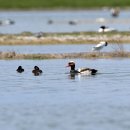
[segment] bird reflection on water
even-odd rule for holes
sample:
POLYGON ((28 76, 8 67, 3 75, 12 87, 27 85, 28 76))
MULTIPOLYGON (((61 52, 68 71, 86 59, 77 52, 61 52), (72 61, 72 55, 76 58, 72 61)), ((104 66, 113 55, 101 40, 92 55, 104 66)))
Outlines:
POLYGON ((77 74, 69 74, 68 78, 69 76, 69 79, 75 79, 75 75, 77 74))

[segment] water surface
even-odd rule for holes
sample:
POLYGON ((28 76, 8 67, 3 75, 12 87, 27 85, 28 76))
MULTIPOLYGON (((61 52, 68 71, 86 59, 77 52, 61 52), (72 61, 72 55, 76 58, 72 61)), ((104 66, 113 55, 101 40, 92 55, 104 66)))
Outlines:
POLYGON ((75 60, 76 64, 76 68, 83 67, 89 67, 94 68, 99 70, 97 75, 93 76, 80 76, 70 77, 69 72, 69 68, 65 67, 69 61, 67 58, 66 60, 62 59, 63 60, 0 60, 1 67, 0 82, 0 128, 3 130, 26 130, 30 129, 34 130, 38 129, 55 130, 64 130, 68 129, 75 130, 87 130, 85 129, 94 130, 98 129, 103 130, 117 129, 120 130, 130 130, 130 100, 129 102, 130 94, 130 86, 129 88, 130 80, 129 81, 130 74, 130 59, 106 59, 91 60, 79 59, 70 59, 75 60), (39 76, 34 76, 31 72, 34 66, 34 65, 38 65, 43 71, 43 75, 39 76), (21 64, 25 70, 25 72, 21 74, 17 73, 16 68, 21 64))
POLYGON ((130 24, 129 26, 130 20, 130 11, 128 10, 121 10, 120 13, 119 17, 115 18, 112 17, 110 13, 110 10, 105 10, 101 9, 101 10, 77 10, 71 11, 73 10, 69 10, 63 11, 65 10, 60 10, 54 11, 56 10, 50 11, 0 11, 0 20, 3 20, 10 19, 16 22, 15 23, 14 25, 2 26, 0 26, 0 33, 19 33, 27 31, 32 32, 57 32, 67 32, 86 31, 97 31, 101 25, 105 25, 116 29, 119 31, 129 31, 130 29, 130 24), (72 21, 76 24, 69 24, 70 21, 72 21), (52 21, 50 24, 49 21, 52 21), (103 19, 103 21, 100 20, 103 19))
MULTIPOLYGON (((35 54, 39 53, 43 54, 48 53, 71 53, 78 52, 76 53, 81 52, 92 52, 92 47, 93 47, 97 44, 99 44, 97 43, 95 44, 77 44, 65 45, 67 44, 61 45, 33 45, 12 45, 14 46, 10 45, 1 45, 0 48, 0 52, 13 52, 13 51, 20 54, 35 54)), ((109 52, 117 50, 122 50, 122 49, 126 51, 130 51, 130 44, 114 44, 108 43, 108 46, 105 47, 100 51, 105 52, 109 52)))

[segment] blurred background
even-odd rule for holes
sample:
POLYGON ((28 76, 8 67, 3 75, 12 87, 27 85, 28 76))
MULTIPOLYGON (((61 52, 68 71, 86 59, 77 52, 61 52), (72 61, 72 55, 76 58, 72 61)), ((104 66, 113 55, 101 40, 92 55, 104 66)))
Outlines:
POLYGON ((11 1, 7 0, 0 0, 0 9, 48 9, 61 8, 68 9, 66 8, 83 9, 93 8, 110 7, 118 7, 116 6, 123 7, 129 7, 130 5, 130 1, 128 0, 9 0, 11 1))
POLYGON ((5 0, 0 0, 0 33, 4 33, 4 34, 8 33, 10 34, 26 32, 38 33, 41 32, 81 32, 92 31, 97 32, 101 26, 105 26, 111 30, 122 31, 129 31, 130 29, 129 22, 130 24, 130 10, 129 12, 130 1, 128 0, 74 0, 27 0, 9 0, 11 1, 5 0), (5 26, 7 25, 12 25, 10 26, 5 26))

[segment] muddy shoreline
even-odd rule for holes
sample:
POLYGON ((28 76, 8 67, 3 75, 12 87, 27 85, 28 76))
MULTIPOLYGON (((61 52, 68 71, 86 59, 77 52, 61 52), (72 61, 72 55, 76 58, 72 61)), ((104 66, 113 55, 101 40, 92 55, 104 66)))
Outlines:
MULTIPOLYGON (((60 34, 55 33, 51 34, 46 34, 44 33, 39 37, 31 33, 32 34, 28 33, 12 35, 8 34, 4 35, 0 35, 0 45, 36 45, 63 44, 96 44, 101 41, 107 41, 108 43, 115 44, 130 43, 130 33, 128 32, 120 33, 122 32, 110 33, 105 34, 103 33, 101 34, 93 32, 84 32, 80 33, 60 34)), ((108 58, 130 58, 130 52, 126 52, 125 50, 119 49, 121 50, 116 50, 112 52, 100 52, 102 53, 96 52, 86 52, 74 53, 70 53, 52 54, 53 53, 45 54, 18 54, 15 52, 0 52, 0 59, 62 59, 81 58, 89 59, 108 58)))
POLYGON ((102 33, 102 34, 92 32, 94 33, 92 33, 88 32, 84 33, 83 32, 81 33, 59 34, 53 33, 55 34, 47 34, 43 33, 41 36, 37 36, 33 34, 26 34, 12 35, 8 34, 4 35, 0 35, 0 45, 38 45, 57 44, 90 44, 97 43, 101 41, 108 41, 108 42, 113 44, 116 43, 130 43, 130 35, 129 31, 128 33, 108 33, 106 34, 102 33))
POLYGON ((75 58, 91 59, 96 59, 103 58, 107 59, 112 58, 130 58, 130 52, 119 51, 116 51, 112 52, 101 52, 103 53, 95 52, 88 52, 84 53, 86 52, 74 53, 68 53, 52 54, 18 54, 14 52, 0 52, 0 59, 6 59, 10 60, 21 59, 39 59, 37 60, 42 59, 42 60, 47 59, 70 59, 74 58, 77 59, 75 58))

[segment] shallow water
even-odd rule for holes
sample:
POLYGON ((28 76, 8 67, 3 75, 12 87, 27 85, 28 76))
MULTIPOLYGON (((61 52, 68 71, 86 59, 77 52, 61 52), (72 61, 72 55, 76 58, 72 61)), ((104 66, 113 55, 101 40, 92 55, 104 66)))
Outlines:
MULTIPOLYGON (((23 46, 15 45, 5 45, 7 46, 1 45, 0 48, 0 52, 13 52, 13 51, 20 54, 35 54, 39 53, 43 54, 48 53, 69 53, 78 52, 76 53, 81 52, 92 52, 92 47, 96 45, 97 44, 80 44, 76 45, 78 44, 65 45, 61 45, 57 44, 59 45, 30 45, 32 46, 28 45, 21 45, 23 46)), ((126 43, 122 44, 108 44, 108 46, 104 47, 101 51, 105 52, 109 52, 117 50, 121 50, 130 51, 130 44, 125 44, 126 43)))
POLYGON ((112 17, 109 10, 108 9, 104 10, 102 9, 100 10, 80 10, 74 11, 70 10, 66 11, 61 10, 57 11, 11 11, 0 11, 0 20, 3 20, 10 19, 15 21, 15 24, 13 25, 4 26, 0 26, 0 33, 19 33, 27 31, 32 32, 67 32, 86 31, 97 31, 101 25, 105 25, 116 29, 120 31, 129 31, 130 29, 130 24, 129 26, 130 20, 130 10, 121 10, 119 17, 115 18, 112 17), (73 21, 77 24, 73 25, 71 25, 70 26, 69 21, 73 21), (48 24, 48 21, 52 20, 52 24, 48 24), (100 19, 104 18, 104 22, 101 22, 100 19))
POLYGON ((93 76, 80 76, 70 77, 69 72, 69 68, 65 67, 69 60, 67 59, 63 60, 0 60, 1 67, 0 82, 0 128, 3 130, 26 130, 30 129, 34 130, 38 129, 55 130, 64 130, 68 129, 75 130, 87 130, 85 129, 94 130, 98 129, 103 130, 117 129, 120 130, 130 130, 130 100, 129 102, 130 94, 130 86, 129 88, 130 80, 129 81, 130 74, 130 59, 113 59, 115 60, 107 59, 90 60, 80 59, 70 59, 75 60, 76 64, 76 68, 83 67, 89 67, 94 68, 99 70, 97 75, 93 76), (40 76, 34 76, 31 72, 34 65, 38 65, 42 69, 44 73, 40 76), (25 72, 21 74, 17 73, 16 68, 20 65, 24 66, 25 72))

